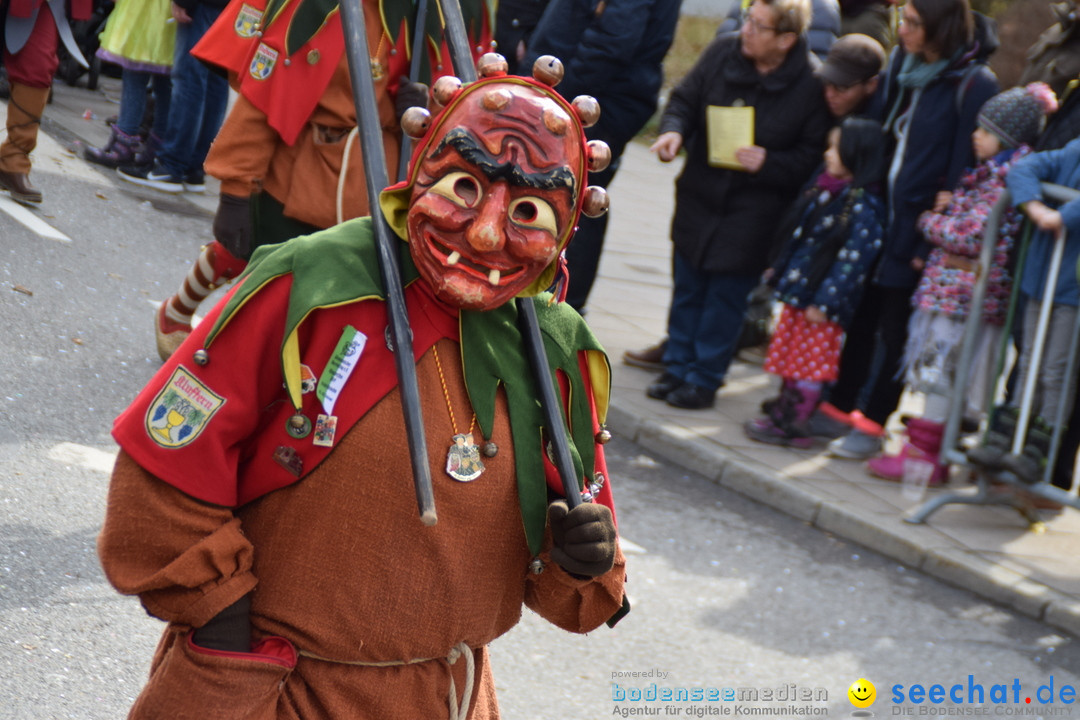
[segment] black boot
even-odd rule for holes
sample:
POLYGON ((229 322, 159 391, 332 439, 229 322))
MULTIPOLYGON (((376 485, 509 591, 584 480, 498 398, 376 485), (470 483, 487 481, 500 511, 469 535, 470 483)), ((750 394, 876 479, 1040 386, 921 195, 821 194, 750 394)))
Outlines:
POLYGON ((967 458, 971 463, 989 471, 996 471, 1002 469, 1002 460, 1009 451, 1016 428, 1018 409, 1010 406, 996 406, 992 412, 989 425, 981 445, 969 449, 966 454, 967 458))
POLYGON ((1040 417, 1034 417, 1028 430, 1023 449, 1019 455, 1007 454, 1001 460, 1002 468, 1011 472, 1023 482, 1029 484, 1034 484, 1040 482, 1049 456, 1053 433, 1053 428, 1040 417))

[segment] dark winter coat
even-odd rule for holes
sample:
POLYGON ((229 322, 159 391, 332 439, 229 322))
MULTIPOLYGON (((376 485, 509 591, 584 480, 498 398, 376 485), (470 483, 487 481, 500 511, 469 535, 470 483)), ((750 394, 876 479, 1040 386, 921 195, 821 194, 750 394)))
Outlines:
MULTIPOLYGON (((1031 154, 1020 160, 1013 167, 1005 180, 1015 208, 1031 200, 1044 200, 1040 182, 1048 182, 1080 190, 1080 138, 1070 142, 1062 149, 1031 154)), ((1053 299, 1053 303, 1077 306, 1080 301, 1080 289, 1076 271, 1080 257, 1080 198, 1058 206, 1066 229, 1066 243, 1053 299)), ((1032 235, 1026 259, 1020 277, 1021 289, 1026 296, 1042 301, 1055 240, 1048 232, 1035 230, 1032 235)), ((1043 201, 1051 207, 1056 204, 1051 201, 1043 201)))
POLYGON ((549 0, 499 0, 496 11, 495 36, 498 52, 505 56, 511 67, 510 74, 523 74, 527 76, 531 74, 531 66, 518 67, 516 57, 518 43, 523 41, 527 44, 534 29, 539 22, 549 0))
POLYGON ((1061 97, 1059 109, 1048 118, 1046 127, 1034 146, 1035 151, 1059 149, 1065 146, 1069 141, 1080 136, 1080 87, 1069 90, 1061 97))
POLYGON ((817 61, 809 54, 805 40, 800 39, 779 68, 764 76, 758 73, 752 61, 742 54, 740 37, 734 35, 717 38, 707 47, 693 68, 673 92, 661 120, 660 132, 676 131, 682 134, 688 159, 676 183, 676 207, 672 225, 672 239, 678 252, 704 272, 759 276, 772 258, 776 224, 819 162, 832 121, 825 104, 821 82, 813 75, 817 61), (706 108, 710 105, 731 106, 741 104, 755 107, 754 142, 768 151, 762 169, 754 174, 707 165, 706 108))
POLYGON ((546 54, 554 55, 564 63, 565 75, 557 90, 569 100, 579 95, 591 95, 599 101, 601 108, 600 120, 588 135, 607 141, 617 156, 624 145, 638 133, 655 112, 663 78, 662 63, 671 45, 679 15, 680 0, 551 0, 529 41, 525 60, 520 67, 528 73, 536 57, 546 54))
POLYGON ((885 128, 888 139, 894 143, 886 200, 889 214, 885 243, 874 280, 883 287, 915 289, 920 274, 910 266, 913 258, 927 258, 931 248, 915 226, 919 215, 932 207, 937 192, 954 188, 965 170, 975 165, 971 136, 976 126, 976 117, 984 102, 997 93, 999 88, 996 77, 984 61, 998 45, 992 22, 976 14, 976 42, 957 60, 923 88, 904 91, 898 84, 897 77, 906 54, 899 45, 891 55, 881 89, 883 96, 881 121, 887 120, 892 109, 899 103, 896 119, 885 128))
POLYGON ((777 299, 796 308, 818 307, 832 321, 846 329, 858 304, 883 241, 885 212, 882 198, 864 189, 848 187, 835 195, 823 190, 808 204, 782 258, 774 269, 777 299), (832 243, 831 237, 841 222, 845 225, 843 245, 828 257, 821 256, 832 243), (820 279, 815 278, 819 266, 826 270, 820 279))

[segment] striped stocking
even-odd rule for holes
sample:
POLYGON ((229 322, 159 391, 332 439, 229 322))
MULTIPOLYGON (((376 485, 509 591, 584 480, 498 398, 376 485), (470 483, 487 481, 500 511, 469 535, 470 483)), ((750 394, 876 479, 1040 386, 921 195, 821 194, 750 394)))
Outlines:
POLYGON ((163 302, 158 312, 155 327, 158 351, 162 360, 166 360, 192 331, 192 318, 201 302, 221 284, 238 276, 246 266, 247 262, 232 255, 225 247, 215 240, 202 248, 199 257, 187 274, 178 292, 163 302))

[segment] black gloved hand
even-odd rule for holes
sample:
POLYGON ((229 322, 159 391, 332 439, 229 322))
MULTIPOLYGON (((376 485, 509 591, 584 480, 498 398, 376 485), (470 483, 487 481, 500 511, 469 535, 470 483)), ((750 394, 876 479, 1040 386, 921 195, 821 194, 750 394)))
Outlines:
POLYGON ((192 640, 196 646, 208 649, 237 652, 251 652, 250 601, 250 595, 245 595, 214 617, 201 627, 192 630, 192 640))
POLYGON ((244 260, 248 260, 252 252, 253 228, 251 198, 221 193, 212 228, 215 239, 235 257, 244 260))
POLYGON ((408 78, 403 76, 400 80, 400 84, 395 99, 395 111, 398 121, 410 107, 418 106, 428 108, 429 89, 427 85, 417 82, 410 82, 408 78))
POLYGON ((565 500, 557 500, 548 506, 548 518, 553 540, 551 558, 570 574, 587 577, 598 577, 613 568, 616 550, 616 530, 610 509, 602 504, 584 503, 569 511, 565 500))

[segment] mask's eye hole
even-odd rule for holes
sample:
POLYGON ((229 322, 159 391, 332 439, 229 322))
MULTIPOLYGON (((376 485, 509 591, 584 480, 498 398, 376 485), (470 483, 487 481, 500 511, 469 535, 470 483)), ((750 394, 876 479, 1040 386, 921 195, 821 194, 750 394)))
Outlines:
POLYGON ((481 187, 476 179, 467 173, 458 171, 449 173, 432 186, 430 191, 443 197, 461 206, 471 208, 476 206, 482 195, 481 187))
POLYGON ((551 205, 545 200, 534 197, 522 197, 514 200, 510 203, 508 210, 511 220, 516 224, 522 227, 540 229, 547 231, 554 235, 557 234, 558 228, 555 212, 551 205))

